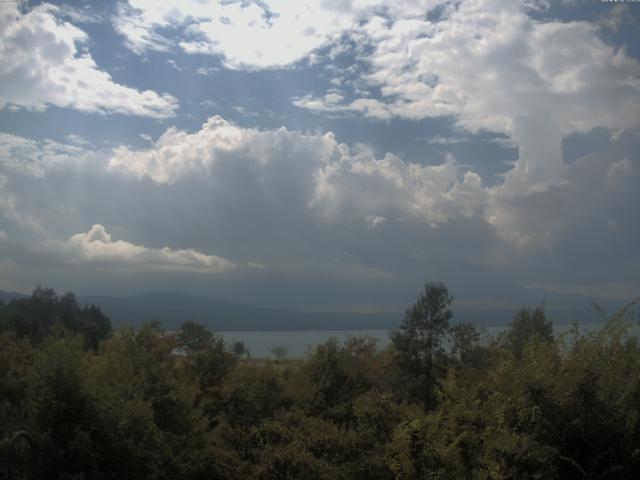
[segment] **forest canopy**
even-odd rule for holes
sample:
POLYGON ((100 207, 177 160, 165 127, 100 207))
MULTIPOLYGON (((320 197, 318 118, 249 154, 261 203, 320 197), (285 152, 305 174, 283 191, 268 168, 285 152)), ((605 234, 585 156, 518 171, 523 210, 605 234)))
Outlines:
POLYGON ((97 479, 147 478, 224 479, 497 479, 501 478, 538 479, 632 479, 640 469, 640 349, 629 311, 613 315, 598 330, 583 332, 576 323, 568 334, 556 337, 543 306, 516 311, 510 327, 494 338, 470 324, 456 324, 449 307, 452 297, 442 283, 428 283, 391 337, 390 347, 380 350, 372 338, 331 339, 300 359, 252 359, 243 345, 225 343, 222 337, 195 322, 186 321, 178 332, 165 331, 159 323, 113 331, 108 318, 96 307, 79 306, 72 293, 59 296, 51 289, 37 288, 30 297, 0 304, 0 478, 97 479))

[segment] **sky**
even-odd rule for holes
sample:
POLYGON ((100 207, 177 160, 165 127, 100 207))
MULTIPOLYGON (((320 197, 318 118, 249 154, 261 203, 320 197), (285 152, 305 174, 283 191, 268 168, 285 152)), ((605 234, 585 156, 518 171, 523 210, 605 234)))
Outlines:
POLYGON ((426 281, 445 281, 459 305, 475 308, 509 306, 555 294, 574 294, 593 299, 632 300, 640 289, 640 3, 591 0, 240 0, 130 0, 44 3, 30 0, 0 2, 0 289, 27 292, 39 284, 80 294, 126 295, 157 291, 195 294, 259 305, 335 311, 388 312, 406 308, 426 281))

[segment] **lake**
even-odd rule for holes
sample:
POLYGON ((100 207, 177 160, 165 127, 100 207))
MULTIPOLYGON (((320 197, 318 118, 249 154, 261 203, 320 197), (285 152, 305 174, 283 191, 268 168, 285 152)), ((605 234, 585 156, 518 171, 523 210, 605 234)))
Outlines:
MULTIPOLYGON (((375 338, 380 349, 385 348, 390 343, 389 330, 359 330, 343 331, 328 330, 326 331, 238 331, 218 332, 228 343, 240 340, 250 349, 251 357, 256 358, 266 358, 274 356, 271 351, 274 347, 283 347, 287 349, 288 357, 299 358, 304 357, 307 351, 325 342, 333 336, 342 341, 350 337, 361 336, 369 336, 375 338)), ((571 326, 570 324, 561 324, 553 326, 556 335, 568 332, 571 326)), ((491 326, 485 328, 488 334, 495 335, 504 330, 506 326, 491 326)), ((580 326, 581 330, 586 331, 601 327, 603 323, 587 323, 580 326)), ((640 329, 636 323, 633 330, 636 335, 640 334, 640 329)))

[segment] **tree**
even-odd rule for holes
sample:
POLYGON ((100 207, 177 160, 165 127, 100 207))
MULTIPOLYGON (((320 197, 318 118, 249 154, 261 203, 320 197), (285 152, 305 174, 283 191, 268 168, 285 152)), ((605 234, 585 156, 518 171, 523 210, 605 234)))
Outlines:
POLYGON ((406 385, 412 398, 421 401, 426 408, 432 407, 434 399, 434 360, 438 355, 443 353, 442 341, 449 327, 449 320, 453 317, 449 307, 453 299, 445 285, 439 282, 426 282, 424 289, 413 306, 407 310, 405 319, 399 328, 391 334, 397 364, 406 375, 406 385))
POLYGON ((98 307, 91 305, 78 311, 72 327, 67 327, 74 331, 80 333, 85 336, 85 345, 93 350, 97 349, 99 342, 107 338, 112 330, 110 319, 104 315, 98 307))
POLYGON ((250 351, 243 341, 238 340, 233 343, 232 347, 232 351, 235 356, 239 358, 244 357, 249 358, 250 354, 250 351))
POLYGON ((186 321, 182 325, 177 337, 177 345, 183 348, 188 357, 187 363, 194 374, 203 392, 218 389, 224 379, 236 364, 237 358, 227 350, 226 345, 222 337, 211 332, 207 327, 192 321, 186 321))
POLYGON ((375 348, 376 342, 372 337, 352 337, 347 339, 342 346, 334 336, 323 344, 317 346, 314 352, 308 359, 308 377, 313 386, 313 398, 309 403, 310 411, 321 417, 332 421, 339 427, 349 429, 354 422, 353 403, 356 398, 373 387, 375 374, 381 370, 374 360, 376 352, 375 348))
POLYGON ((275 356, 277 361, 279 361, 285 358, 288 354, 288 350, 286 347, 282 346, 275 346, 271 349, 271 353, 275 356))
POLYGON ((524 347, 527 343, 535 338, 544 341, 553 341, 553 325, 552 321, 546 318, 546 314, 544 309, 544 305, 540 305, 532 311, 528 308, 521 308, 516 314, 506 335, 506 342, 508 347, 517 357, 521 357, 523 352, 524 347))
POLYGON ((85 348, 97 349, 99 342, 107 338, 111 332, 111 322, 98 307, 93 306, 80 308, 74 293, 68 293, 58 297, 53 289, 37 287, 33 292, 31 297, 13 300, 3 309, 4 313, 0 321, 2 330, 11 330, 19 337, 26 337, 33 343, 38 343, 50 335, 54 326, 59 325, 73 332, 82 334, 85 340, 85 348))
POLYGON ((285 385, 279 370, 268 365, 258 368, 248 365, 242 365, 233 371, 225 383, 223 389, 222 402, 223 408, 230 423, 235 426, 243 426, 249 428, 255 427, 261 420, 270 418, 280 409, 288 409, 291 404, 285 389, 285 385))
POLYGON ((204 326, 193 321, 188 320, 183 323, 177 336, 178 346, 182 347, 187 353, 191 354, 202 350, 211 345, 214 336, 213 333, 204 326))
POLYGON ((469 323, 463 323, 452 326, 450 330, 451 336, 451 353, 459 358, 461 362, 466 363, 469 361, 480 340, 480 333, 474 325, 469 323))

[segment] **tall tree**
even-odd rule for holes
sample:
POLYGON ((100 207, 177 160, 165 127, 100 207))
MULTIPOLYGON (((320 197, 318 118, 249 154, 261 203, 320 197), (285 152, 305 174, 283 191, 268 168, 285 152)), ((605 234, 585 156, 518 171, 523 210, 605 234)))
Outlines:
POLYGON ((444 284, 440 282, 427 282, 414 305, 407 310, 405 319, 399 328, 392 333, 391 337, 395 353, 396 363, 407 376, 407 386, 414 400, 420 400, 426 408, 432 408, 434 401, 434 359, 443 352, 442 342, 447 331, 452 314, 449 308, 453 298, 444 284))

